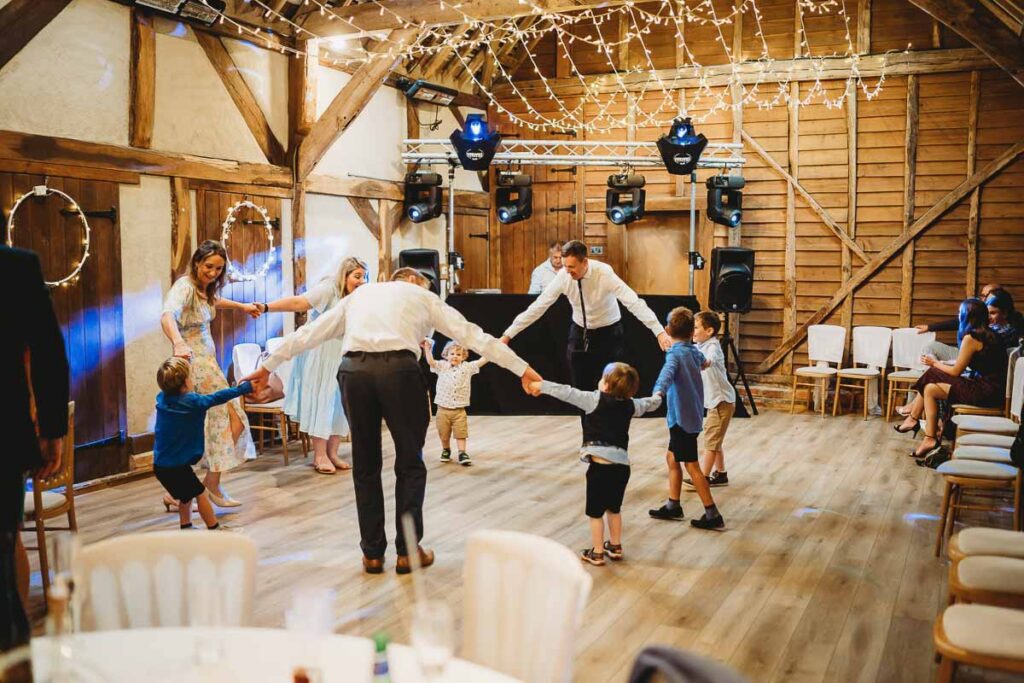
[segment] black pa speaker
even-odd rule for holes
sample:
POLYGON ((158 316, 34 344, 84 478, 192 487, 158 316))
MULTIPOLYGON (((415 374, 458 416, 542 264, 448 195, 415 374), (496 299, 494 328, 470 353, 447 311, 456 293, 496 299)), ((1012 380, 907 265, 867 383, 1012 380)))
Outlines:
POLYGON ((741 247, 717 247, 712 250, 711 261, 711 281, 708 302, 709 308, 715 311, 727 313, 748 313, 751 309, 755 259, 753 250, 741 247))
POLYGON ((440 294, 440 256, 438 250, 426 249, 406 249, 399 252, 399 267, 412 267, 429 277, 431 282, 430 289, 436 294, 440 294))

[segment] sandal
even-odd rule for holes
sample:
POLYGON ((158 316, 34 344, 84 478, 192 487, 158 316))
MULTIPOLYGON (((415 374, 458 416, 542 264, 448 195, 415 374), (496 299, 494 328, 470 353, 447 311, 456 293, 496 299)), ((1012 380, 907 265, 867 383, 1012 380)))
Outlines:
POLYGON ((336 473, 336 469, 333 464, 328 461, 328 465, 319 464, 314 461, 313 466, 316 473, 327 475, 332 475, 336 473))
POLYGON ((352 465, 344 460, 332 458, 333 457, 328 456, 329 460, 335 468, 337 470, 343 471, 352 469, 352 465))

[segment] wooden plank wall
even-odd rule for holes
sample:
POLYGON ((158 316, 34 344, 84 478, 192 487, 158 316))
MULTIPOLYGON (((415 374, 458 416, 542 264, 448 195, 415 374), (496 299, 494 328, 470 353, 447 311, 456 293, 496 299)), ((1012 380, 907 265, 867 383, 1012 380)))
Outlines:
MULTIPOLYGON (((783 169, 788 171, 841 230, 852 236, 870 259, 959 183, 1024 137, 1024 90, 995 68, 986 71, 887 77, 880 95, 870 100, 857 88, 855 109, 825 106, 820 96, 806 107, 744 108, 736 123, 783 169)), ((958 301, 986 282, 999 281, 1024 300, 1024 208, 1017 199, 1024 193, 1024 162, 1018 161, 954 207, 867 281, 824 322, 834 324, 900 326, 949 317, 958 301)), ((779 346, 787 334, 820 307, 863 265, 798 193, 789 197, 789 183, 747 144, 742 244, 757 251, 753 312, 743 316, 740 346, 743 361, 750 370, 779 346)), ((774 59, 810 53, 815 55, 846 51, 846 26, 839 14, 798 16, 796 0, 759 0, 760 29, 774 59), (802 47, 794 29, 803 21, 808 43, 802 47)), ((930 18, 905 0, 872 0, 869 51, 965 47, 966 42, 947 30, 936 30, 930 18)), ((605 246, 605 259, 627 278, 630 269, 646 267, 629 259, 626 235, 630 228, 612 225, 604 216, 605 176, 616 169, 587 169, 577 187, 586 204, 582 233, 589 244, 605 246)), ((685 24, 686 42, 699 62, 707 65, 727 62, 722 43, 733 47, 732 25, 723 25, 721 37, 712 25, 685 24)), ((644 126, 633 114, 620 129, 584 135, 585 139, 654 140, 665 131, 644 126)), ((670 68, 675 49, 665 26, 643 37, 656 68, 670 68)), ((607 59, 579 39, 572 44, 573 61, 584 75, 609 72, 607 59)), ((733 113, 725 109, 705 119, 697 129, 714 141, 730 141, 735 134, 733 113)), ((648 195, 688 194, 688 185, 662 172, 646 171, 648 195)), ((758 58, 762 44, 755 21, 744 18, 740 43, 744 60, 758 58)), ((555 44, 542 42, 534 59, 546 77, 556 76, 555 44)), ((616 55, 618 67, 647 64, 636 38, 616 55)), ((807 360, 805 343, 772 370, 777 374, 807 360)), ((729 230, 701 221, 698 242, 705 245, 704 232, 714 230, 714 244, 725 244, 729 230)), ((823 82, 827 98, 843 97, 845 81, 823 82)), ((857 37, 857 3, 846 2, 852 39, 857 37)), ((649 91, 640 106, 653 112, 662 94, 649 91)), ((608 113, 626 119, 626 106, 621 96, 608 113)), ((791 91, 804 98, 813 83, 791 84, 791 91)), ((702 118, 712 102, 707 98, 689 112, 702 118)), ((587 104, 583 114, 593 121, 603 105, 587 104)), ((716 13, 725 14, 733 2, 715 0, 716 13)), ((517 76, 527 80, 535 67, 528 61, 517 76)), ((679 282, 685 282, 685 254, 679 255, 679 282)), ((593 35, 594 26, 579 24, 576 35, 593 35)), ((556 106, 547 98, 532 104, 556 112, 556 106)), ((516 112, 526 109, 519 101, 507 105, 516 112)), ((761 86, 762 98, 774 86, 761 86)))
MULTIPOLYGON (((127 419, 122 306, 120 228, 115 220, 90 217, 90 255, 76 284, 51 290, 54 308, 62 329, 71 371, 71 399, 76 401, 75 436, 77 446, 119 437, 126 428, 127 419)), ((62 198, 50 196, 44 200, 29 199, 22 203, 15 217, 14 246, 34 250, 40 258, 44 279, 58 280, 71 272, 82 256, 84 232, 78 216, 64 216, 59 212, 68 205, 62 198)), ((0 172, 0 204, 4 213, 4 239, 10 210, 17 198, 38 184, 65 191, 86 211, 119 208, 118 185, 113 182, 17 173, 0 172)))
MULTIPOLYGON (((242 312, 219 310, 212 326, 212 333, 220 367, 229 376, 233 345, 248 341, 265 347, 266 339, 282 335, 284 317, 280 314, 268 314, 254 321, 242 312)), ((197 232, 199 241, 210 239, 220 241, 223 223, 229 209, 235 202, 246 199, 266 209, 271 219, 281 217, 281 198, 215 191, 201 187, 197 188, 197 232)), ((254 209, 244 208, 235 213, 236 221, 232 229, 228 257, 248 273, 261 267, 268 250, 268 241, 262 224, 243 225, 242 220, 259 220, 260 216, 254 209)), ((274 238, 274 263, 266 277, 252 282, 228 282, 221 293, 227 298, 241 302, 271 301, 285 295, 282 279, 281 252, 281 232, 277 227, 274 238)))

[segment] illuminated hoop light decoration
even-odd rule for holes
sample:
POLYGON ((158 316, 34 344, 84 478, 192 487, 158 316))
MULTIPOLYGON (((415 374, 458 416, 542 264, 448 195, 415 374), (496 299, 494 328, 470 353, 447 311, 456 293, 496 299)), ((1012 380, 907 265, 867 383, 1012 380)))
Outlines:
POLYGON ((259 278, 265 278, 269 272, 274 260, 274 242, 273 227, 266 209, 246 200, 237 202, 231 206, 222 225, 221 242, 227 252, 232 229, 236 219, 235 215, 238 210, 245 207, 252 208, 260 214, 269 243, 267 259, 255 273, 246 273, 235 268, 229 256, 227 267, 229 277, 234 281, 252 282, 259 278))
POLYGON ((24 200, 30 197, 45 197, 51 195, 56 195, 61 197, 69 203, 69 209, 77 214, 83 226, 84 236, 82 241, 83 251, 81 259, 76 263, 73 271, 62 279, 55 281, 44 281, 49 288, 64 287, 77 281, 84 265, 90 255, 90 227, 85 214, 74 200, 68 195, 62 191, 42 185, 38 185, 18 198, 12 208, 9 217, 8 233, 6 244, 10 247, 14 247, 13 240, 15 228, 15 214, 24 200))

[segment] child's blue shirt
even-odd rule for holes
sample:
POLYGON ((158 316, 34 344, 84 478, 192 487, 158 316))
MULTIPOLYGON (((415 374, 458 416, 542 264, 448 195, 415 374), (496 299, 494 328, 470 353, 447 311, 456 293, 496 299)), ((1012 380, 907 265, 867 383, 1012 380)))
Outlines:
POLYGON ((665 363, 655 384, 654 392, 664 393, 668 427, 679 427, 688 433, 699 433, 702 429, 704 410, 703 385, 701 375, 701 368, 705 361, 705 357, 692 342, 676 342, 666 354, 665 363))
POLYGON ((171 467, 196 464, 204 454, 205 418, 208 410, 252 391, 251 382, 245 381, 236 386, 205 395, 192 392, 179 395, 168 396, 162 392, 157 395, 156 404, 157 413, 154 435, 153 464, 162 467, 171 467))

